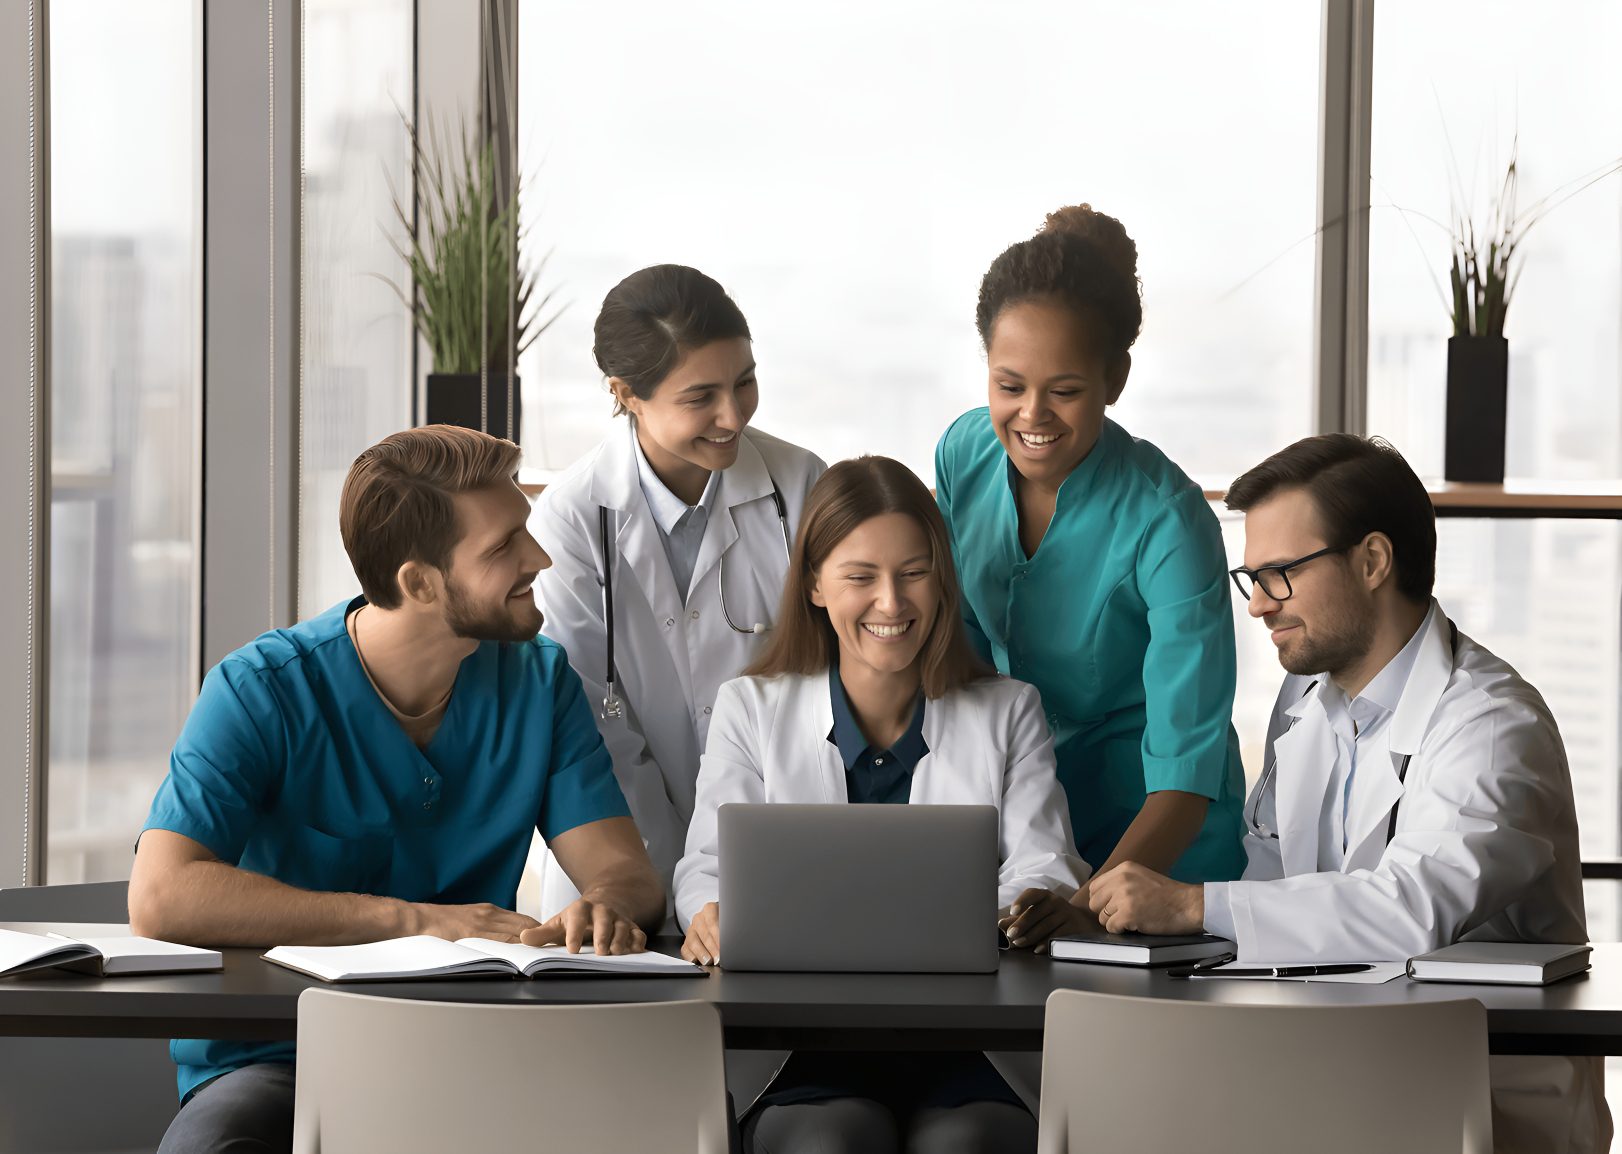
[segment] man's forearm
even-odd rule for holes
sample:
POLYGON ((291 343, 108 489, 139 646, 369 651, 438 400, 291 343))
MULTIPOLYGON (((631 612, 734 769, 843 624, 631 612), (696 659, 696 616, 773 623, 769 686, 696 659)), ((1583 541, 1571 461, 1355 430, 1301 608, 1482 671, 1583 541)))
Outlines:
POLYGON ((623 865, 605 868, 582 892, 582 896, 590 901, 607 905, 629 918, 651 936, 659 931, 665 920, 665 892, 655 873, 642 863, 628 862, 623 865))
POLYGON ((308 891, 218 861, 193 861, 132 882, 129 910, 132 930, 139 935, 196 945, 262 947, 287 944, 336 945, 374 941, 413 933, 416 909, 397 899, 367 895, 308 891))

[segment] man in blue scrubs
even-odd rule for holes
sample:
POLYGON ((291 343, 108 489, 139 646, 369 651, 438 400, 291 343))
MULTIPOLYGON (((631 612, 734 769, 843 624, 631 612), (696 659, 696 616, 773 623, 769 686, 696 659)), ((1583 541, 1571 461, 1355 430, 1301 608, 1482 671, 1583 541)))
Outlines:
MULTIPOLYGON (((342 493, 339 527, 364 594, 288 629, 270 631, 230 655, 210 672, 176 745, 137 848, 129 896, 132 929, 148 937, 218 946, 339 945, 425 933, 451 939, 474 936, 621 953, 639 950, 664 915, 664 896, 618 785, 578 679, 558 644, 538 635, 542 620, 530 587, 549 560, 526 528, 530 505, 515 483, 518 446, 471 430, 432 425, 389 436, 356 459, 342 493), (512 911, 532 832, 538 829, 583 896, 544 925, 512 911)), ((164 1153, 290 1149, 294 1044, 190 1039, 172 1042, 183 1104, 160 1149, 164 1153)))

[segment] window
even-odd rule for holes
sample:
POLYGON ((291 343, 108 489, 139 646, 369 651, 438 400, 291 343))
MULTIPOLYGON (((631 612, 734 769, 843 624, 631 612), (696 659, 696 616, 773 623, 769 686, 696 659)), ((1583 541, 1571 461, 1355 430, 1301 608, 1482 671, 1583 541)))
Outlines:
MULTIPOLYGON (((1449 190, 1458 185, 1481 220, 1516 148, 1522 208, 1622 154, 1622 86, 1607 49, 1622 39, 1622 9, 1594 2, 1544 10, 1493 0, 1460 21, 1457 6, 1431 2, 1381 7, 1375 21, 1368 397, 1369 430, 1389 436, 1423 475, 1441 475, 1447 344, 1451 326, 1444 298, 1449 256, 1449 190)), ((1622 527, 1608 521, 1444 521, 1440 529, 1437 596, 1464 629, 1517 667, 1544 695, 1560 726, 1570 758, 1585 857, 1613 856, 1619 852, 1622 627, 1616 590, 1622 586, 1622 527)), ((1555 209, 1526 236, 1523 270, 1505 321, 1510 355, 1507 475, 1554 481, 1622 476, 1622 179, 1614 174, 1555 209)), ((1620 936, 1617 885, 1591 892, 1590 933, 1600 941, 1620 936)))
POLYGON ((831 461, 869 450, 897 456, 930 481, 934 442, 953 417, 986 399, 985 365, 973 324, 979 280, 996 253, 1037 228, 1048 210, 1081 200, 1119 216, 1138 242, 1147 317, 1118 419, 1193 471, 1229 478, 1310 427, 1319 14, 1314 5, 1255 3, 1241 13, 1185 2, 1139 10, 1047 2, 1004 7, 963 4, 680 5, 631 0, 611 5, 521 5, 519 152, 529 186, 524 206, 531 253, 553 249, 545 279, 572 303, 523 363, 526 463, 541 470, 563 469, 608 431, 610 406, 591 356, 593 318, 605 292, 631 270, 664 261, 694 264, 724 283, 750 319, 761 369, 760 427, 791 435, 831 461))
POLYGON ((198 678, 199 168, 200 121, 197 10, 192 0, 148 0, 138 8, 77 0, 55 0, 50 7, 51 322, 52 420, 47 882, 66 883, 127 877, 133 840, 167 764, 167 755, 194 696, 198 678))
POLYGON ((400 113, 412 110, 413 10, 412 0, 304 0, 303 59, 303 292, 299 615, 309 618, 359 590, 339 533, 337 512, 342 485, 352 460, 368 445, 411 424, 410 315, 389 282, 409 293, 410 276, 390 239, 399 235, 390 189, 409 199, 412 178, 409 141, 400 113))
MULTIPOLYGON (((1375 23, 1369 314, 1368 428, 1388 435, 1422 474, 1441 475, 1446 362, 1449 192, 1458 180, 1478 220, 1484 220, 1518 137, 1521 209, 1622 155, 1622 82, 1609 49, 1622 40, 1622 7, 1598 3, 1539 8, 1495 0, 1472 6, 1464 20, 1457 5, 1429 2, 1381 7, 1375 23)), ((1622 472, 1622 175, 1617 173, 1556 208, 1529 233, 1522 251, 1524 271, 1507 313, 1510 391, 1506 467, 1508 476, 1553 479, 1611 478, 1622 472)))

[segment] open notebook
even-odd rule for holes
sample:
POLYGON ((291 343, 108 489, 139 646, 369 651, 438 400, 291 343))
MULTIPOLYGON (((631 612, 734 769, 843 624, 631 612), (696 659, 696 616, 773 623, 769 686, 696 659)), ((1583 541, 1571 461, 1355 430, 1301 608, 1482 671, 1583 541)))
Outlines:
POLYGON ((0 928, 0 977, 48 968, 54 968, 103 976, 174 972, 220 970, 223 956, 217 951, 134 936, 113 936, 86 938, 71 938, 52 933, 39 934, 0 928))
POLYGON ((535 978, 551 974, 574 976, 677 976, 706 977, 708 972, 694 963, 656 952, 598 956, 588 947, 573 955, 562 946, 534 947, 471 937, 453 942, 430 936, 412 936, 359 945, 324 947, 276 947, 263 955, 264 959, 327 982, 406 980, 438 978, 496 976, 535 978))

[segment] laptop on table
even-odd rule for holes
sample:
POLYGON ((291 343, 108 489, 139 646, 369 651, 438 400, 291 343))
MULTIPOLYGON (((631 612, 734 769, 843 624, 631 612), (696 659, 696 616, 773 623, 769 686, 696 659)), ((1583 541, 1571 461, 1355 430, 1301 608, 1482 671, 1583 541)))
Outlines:
POLYGON ((727 969, 764 971, 981 973, 997 970, 998 813, 995 807, 967 805, 726 804, 718 810, 722 959, 727 969))

